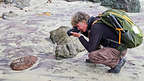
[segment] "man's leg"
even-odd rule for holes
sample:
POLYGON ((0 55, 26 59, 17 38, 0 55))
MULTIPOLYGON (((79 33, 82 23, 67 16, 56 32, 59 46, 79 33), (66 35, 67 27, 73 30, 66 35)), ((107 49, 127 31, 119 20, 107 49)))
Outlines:
POLYGON ((115 68, 117 64, 118 64, 120 60, 119 56, 120 52, 117 50, 113 48, 103 48, 96 51, 92 52, 87 56, 89 56, 89 60, 94 63, 97 64, 103 64, 110 67, 111 68, 115 68))

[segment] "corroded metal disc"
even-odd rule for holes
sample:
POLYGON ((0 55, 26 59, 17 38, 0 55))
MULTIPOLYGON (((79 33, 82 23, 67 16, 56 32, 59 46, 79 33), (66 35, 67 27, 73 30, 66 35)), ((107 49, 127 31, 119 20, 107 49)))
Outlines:
POLYGON ((14 70, 19 71, 27 69, 31 67, 32 67, 33 63, 34 65, 38 59, 37 57, 33 56, 24 56, 26 57, 22 57, 17 59, 13 61, 12 62, 10 65, 11 69, 14 70))

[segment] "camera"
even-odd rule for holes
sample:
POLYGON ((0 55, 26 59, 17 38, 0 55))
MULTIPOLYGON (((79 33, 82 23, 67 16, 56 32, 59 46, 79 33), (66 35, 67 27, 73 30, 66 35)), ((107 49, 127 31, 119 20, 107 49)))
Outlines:
POLYGON ((71 36, 73 34, 70 32, 74 32, 79 33, 81 31, 76 28, 78 27, 73 27, 73 28, 67 31, 68 36, 71 36))

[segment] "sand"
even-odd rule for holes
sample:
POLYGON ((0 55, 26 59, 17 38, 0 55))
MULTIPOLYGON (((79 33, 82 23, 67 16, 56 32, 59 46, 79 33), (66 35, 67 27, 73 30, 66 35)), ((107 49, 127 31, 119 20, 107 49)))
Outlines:
MULTIPOLYGON (((132 49, 129 49, 126 57, 127 61, 125 65, 119 74, 112 74, 106 73, 109 68, 103 65, 98 65, 85 63, 84 61, 87 57, 87 51, 82 52, 77 55, 76 57, 62 60, 55 60, 53 52, 54 52, 55 45, 49 40, 50 35, 49 32, 56 29, 61 26, 67 26, 71 27, 70 21, 73 14, 78 11, 82 11, 88 13, 92 16, 93 15, 95 16, 104 11, 108 9, 99 5, 101 4, 99 3, 83 2, 79 1, 75 2, 67 2, 63 0, 53 0, 52 3, 47 3, 46 4, 47 0, 31 0, 31 6, 28 7, 21 10, 17 8, 10 4, 6 5, 2 3, 1 5, 0 3, 0 15, 5 12, 13 11, 13 12, 18 15, 13 17, 8 17, 8 18, 4 20, 0 18, 0 81, 143 81, 144 77, 143 78, 144 72, 144 50, 143 52, 144 47, 144 43, 140 46, 136 48, 132 49), (21 56, 25 56, 28 55, 33 55, 38 57, 39 59, 36 64, 32 67, 26 70, 22 71, 14 71, 10 69, 9 65, 13 59, 14 59, 21 56), (47 15, 42 13, 47 12, 47 15)), ((128 13, 132 18, 136 24, 142 28, 144 30, 143 24, 144 16, 144 1, 140 0, 141 2, 142 8, 140 13, 128 13)))

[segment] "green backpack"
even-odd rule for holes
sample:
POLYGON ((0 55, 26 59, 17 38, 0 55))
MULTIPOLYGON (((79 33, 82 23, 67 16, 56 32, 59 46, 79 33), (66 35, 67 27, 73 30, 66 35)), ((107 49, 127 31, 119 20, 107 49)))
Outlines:
POLYGON ((135 25, 128 15, 126 14, 127 13, 121 10, 111 9, 112 10, 108 10, 104 12, 99 16, 100 18, 100 19, 93 22, 93 24, 96 23, 104 23, 115 30, 117 33, 119 37, 119 41, 112 41, 115 42, 126 47, 127 48, 133 48, 138 46, 142 43, 143 39, 143 36, 142 31, 139 27, 135 25))

